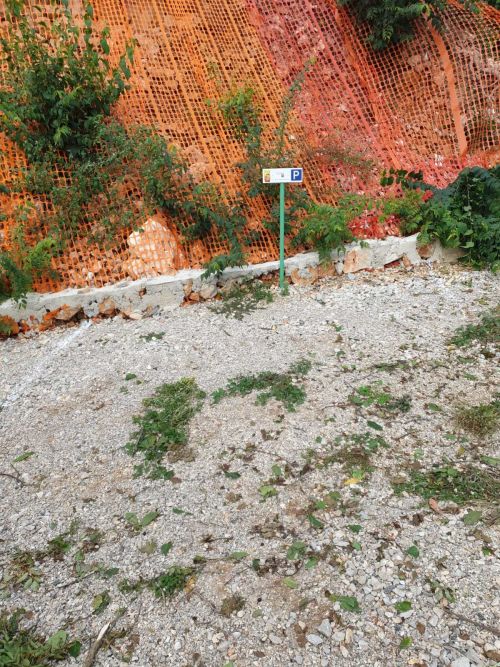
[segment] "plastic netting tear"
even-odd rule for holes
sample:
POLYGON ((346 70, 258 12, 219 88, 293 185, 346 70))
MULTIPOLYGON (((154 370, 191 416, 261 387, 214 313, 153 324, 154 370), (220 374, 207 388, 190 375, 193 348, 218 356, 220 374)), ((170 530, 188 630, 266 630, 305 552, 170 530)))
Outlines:
MULTIPOLYGON (((455 0, 451 0, 443 16, 445 29, 441 34, 421 21, 415 40, 376 52, 366 42, 367 32, 333 0, 92 0, 99 25, 109 25, 112 55, 121 53, 128 39, 138 40, 130 88, 118 102, 114 114, 127 128, 139 124, 150 126, 182 150, 192 173, 215 183, 231 195, 244 189, 236 165, 243 157, 242 147, 206 101, 221 99, 222 92, 249 83, 257 93, 266 123, 271 129, 278 124, 281 103, 288 87, 311 58, 315 60, 298 99, 289 140, 294 142, 306 172, 306 185, 312 196, 321 201, 333 201, 343 191, 377 193, 381 169, 392 167, 423 171, 426 180, 439 186, 450 182, 465 165, 489 165, 499 159, 500 12, 486 5, 475 15, 455 0)), ((197 267, 228 248, 214 231, 202 241, 185 242, 167 218, 160 214, 147 221, 137 203, 137 195, 132 184, 122 192, 131 202, 135 226, 144 230, 140 237, 131 228, 121 230, 105 243, 95 243, 87 232, 100 223, 89 216, 87 229, 69 233, 65 251, 53 261, 56 275, 37 281, 38 291, 109 284, 124 279, 160 274, 186 267, 197 267)), ((248 245, 248 260, 253 263, 277 258, 277 245, 261 222, 267 213, 265 203, 253 198, 247 234, 257 231, 248 245)), ((3 184, 11 184, 25 164, 25 157, 9 142, 1 137, 0 176, 3 184)), ((12 220, 8 214, 21 196, 1 195, 0 246, 6 245, 12 220)), ((51 203, 38 198, 33 209, 41 219, 51 203)), ((82 4, 75 1, 72 6, 78 11, 82 4)), ((5 27, 5 11, 0 16, 5 27)), ((51 6, 44 0, 38 6, 51 6)))

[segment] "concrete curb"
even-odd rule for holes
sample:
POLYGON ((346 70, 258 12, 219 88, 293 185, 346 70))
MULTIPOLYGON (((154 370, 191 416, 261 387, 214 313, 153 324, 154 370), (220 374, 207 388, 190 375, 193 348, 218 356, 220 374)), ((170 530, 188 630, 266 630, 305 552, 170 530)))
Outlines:
MULTIPOLYGON (((213 298, 221 287, 231 281, 256 278, 279 270, 279 261, 228 269, 219 277, 212 277, 207 281, 202 280, 203 270, 182 270, 173 275, 132 281, 125 281, 101 288, 68 289, 54 293, 32 293, 28 295, 26 307, 22 308, 11 299, 0 304, 0 317, 8 318, 29 328, 37 328, 44 323, 55 319, 65 321, 82 312, 87 318, 119 311, 133 319, 138 319, 155 308, 171 310, 181 305, 186 297, 195 292, 201 300, 213 298)), ((332 259, 338 274, 351 273, 366 269, 379 269, 398 260, 404 260, 407 266, 428 262, 455 262, 461 254, 457 251, 445 249, 439 244, 434 244, 423 260, 417 249, 417 234, 409 237, 389 237, 383 240, 369 240, 362 244, 352 244, 346 247, 345 253, 332 253, 332 259)), ((315 267, 320 263, 317 252, 297 254, 286 260, 286 273, 297 282, 312 282, 315 267)))

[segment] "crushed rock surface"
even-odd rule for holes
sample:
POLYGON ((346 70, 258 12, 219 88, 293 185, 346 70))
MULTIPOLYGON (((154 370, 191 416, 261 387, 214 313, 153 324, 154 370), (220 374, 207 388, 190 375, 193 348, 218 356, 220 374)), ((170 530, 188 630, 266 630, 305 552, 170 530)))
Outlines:
POLYGON ((434 509, 419 496, 395 494, 392 482, 407 478, 411 470, 440 464, 484 466, 481 457, 499 456, 498 435, 477 439, 461 431, 453 420, 456 407, 490 402, 498 390, 498 357, 478 344, 465 348, 450 347, 449 340, 456 328, 473 322, 500 302, 500 282, 490 273, 424 267, 408 272, 397 270, 325 280, 311 287, 292 287, 287 298, 275 293, 274 302, 238 321, 214 312, 213 306, 202 304, 134 322, 117 318, 0 342, 0 471, 21 477, 0 476, 0 611, 29 610, 38 632, 48 635, 62 627, 82 641, 82 654, 67 664, 83 665, 85 655, 104 624, 122 614, 94 661, 97 667, 117 667, 126 659, 141 667, 294 666, 387 667, 408 665, 466 667, 495 665, 500 660, 498 534, 491 505, 443 503, 434 509), (143 402, 159 385, 192 376, 208 395, 234 377, 269 370, 285 373, 292 363, 305 358, 314 366, 302 382, 307 400, 291 413, 278 402, 257 406, 254 395, 228 398, 215 405, 209 397, 190 425, 189 443, 195 460, 165 464, 176 472, 173 481, 154 481, 132 474, 137 460, 124 452, 143 402), (43 550, 50 539, 71 530, 68 549, 59 559, 45 558, 38 563, 39 590, 24 590, 8 579, 15 552, 43 550), (155 577, 173 565, 188 567, 200 556, 206 559, 186 588, 173 598, 158 599, 148 590, 123 592, 120 581, 155 577), (371 454, 369 471, 357 482, 342 462, 320 463, 343 447, 351 434, 381 435, 387 444, 371 454), (359 387, 369 385, 411 400, 410 410, 388 414, 375 406, 355 406, 349 399, 359 387), (134 531, 123 517, 132 511, 140 518, 155 509, 160 516, 143 530, 134 531), (285 471, 274 496, 264 500, 258 489, 273 479, 272 465, 285 471), (85 533, 90 529, 102 531, 99 543, 84 551, 85 574, 78 575, 85 533), (245 605, 228 616, 220 614, 224 599, 240 595, 245 605), (305 543, 309 559, 287 560, 287 550, 296 541, 305 543), (348 611, 330 596, 351 596, 359 602, 359 611, 348 611), (455 602, 439 600, 429 581, 454 592, 455 602), (317 511, 313 506, 330 492, 337 492, 337 503, 317 511), (106 590, 111 602, 101 613, 95 613, 95 598, 106 590), (472 509, 480 509, 484 520, 468 526, 462 518, 472 509), (412 609, 399 613, 394 604, 410 600, 412 609), (159 547, 170 541, 173 548, 164 556, 159 547), (419 548, 417 559, 406 552, 413 544, 419 548), (24 452, 34 452, 22 462, 11 463, 24 452), (149 333, 165 334, 160 339, 144 340, 149 333), (310 525, 312 511, 323 527, 310 525), (409 648, 399 648, 403 639, 412 638, 409 648), (236 479, 225 476, 227 470, 241 474, 236 479), (368 421, 384 427, 374 431, 368 421))

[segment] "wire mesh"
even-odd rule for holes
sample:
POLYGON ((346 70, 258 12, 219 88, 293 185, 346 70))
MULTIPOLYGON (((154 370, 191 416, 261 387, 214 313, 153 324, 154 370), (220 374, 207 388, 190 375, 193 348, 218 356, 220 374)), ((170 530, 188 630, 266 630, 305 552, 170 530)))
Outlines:
MULTIPOLYGON (((109 25, 112 58, 116 60, 131 37, 137 41, 130 88, 117 103, 114 114, 126 126, 149 125, 181 149, 195 178, 211 180, 231 196, 244 190, 236 164, 244 158, 243 149, 221 117, 206 101, 216 101, 234 86, 252 85, 262 106, 264 126, 274 129, 279 123, 280 106, 288 88, 310 59, 315 60, 300 94, 288 138, 306 169, 307 189, 316 200, 334 202, 341 191, 378 193, 380 170, 392 167, 423 171, 425 179, 439 186, 450 182, 464 165, 488 165, 498 160, 500 140, 499 99, 500 12, 486 5, 475 15, 453 0, 443 15, 445 30, 440 34, 424 23, 418 24, 416 39, 376 53, 366 44, 367 28, 358 26, 348 12, 333 0, 178 0, 92 0, 98 26, 109 25)), ((122 280, 199 266, 228 247, 214 230, 206 239, 186 243, 168 218, 160 214, 148 221, 141 211, 139 194, 132 183, 124 192, 134 212, 136 225, 146 229, 141 240, 130 230, 121 230, 105 245, 92 242, 88 233, 98 222, 90 217, 79 232, 68 230, 68 246, 53 262, 56 275, 38 280, 37 291, 110 284, 122 280)), ((248 224, 248 260, 253 263, 277 258, 276 241, 261 224, 267 213, 265 201, 247 199, 251 212, 248 224)), ((7 186, 14 181, 26 163, 22 154, 10 141, 0 137, 0 177, 7 186)), ((8 214, 0 222, 0 247, 7 246, 14 198, 1 194, 2 210, 8 214)), ((34 211, 39 213, 50 209, 49 203, 39 198, 34 211)), ((50 19, 50 3, 44 0, 40 4, 50 19)), ((0 12, 0 29, 5 28, 5 11, 0 12)), ((81 4, 74 0, 73 9, 81 12, 81 4)))

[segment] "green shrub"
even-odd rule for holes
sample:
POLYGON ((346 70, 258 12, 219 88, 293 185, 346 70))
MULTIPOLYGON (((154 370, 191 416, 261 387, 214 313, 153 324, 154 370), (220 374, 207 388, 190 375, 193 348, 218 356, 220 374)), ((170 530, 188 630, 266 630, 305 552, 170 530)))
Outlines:
POLYGON ((48 24, 43 21, 43 9, 35 7, 33 19, 21 0, 7 0, 7 36, 0 40, 6 71, 4 85, 0 93, 0 129, 24 150, 29 160, 40 160, 47 150, 61 150, 76 158, 94 149, 103 117, 109 116, 113 105, 124 91, 131 74, 128 65, 133 55, 133 44, 129 43, 116 68, 111 67, 109 59, 108 28, 96 34, 93 24, 93 8, 89 2, 84 6, 83 28, 74 19, 67 0, 52 4, 55 16, 48 24))
POLYGON ((13 249, 0 251, 0 301, 10 298, 25 306, 27 293, 31 290, 34 279, 49 271, 52 257, 56 243, 53 238, 44 238, 33 245, 28 244, 23 225, 18 225, 13 231, 11 240, 13 249))
MULTIPOLYGON (((448 0, 428 0, 424 2, 413 0, 340 0, 341 4, 349 7, 360 22, 366 22, 370 28, 369 41, 375 50, 382 49, 392 44, 403 42, 413 39, 414 35, 415 21, 427 17, 435 28, 441 30, 443 26, 440 13, 448 5, 448 0)), ((471 11, 477 11, 477 0, 460 0, 471 11)), ((498 0, 486 0, 492 5, 498 7, 498 0)))
MULTIPOLYGON (((267 168, 289 167, 297 158, 296 151, 288 145, 286 136, 297 97, 302 89, 307 75, 315 62, 313 58, 307 62, 290 87, 282 102, 278 126, 274 129, 272 141, 265 141, 264 136, 265 127, 262 118, 262 109, 255 90, 249 85, 230 91, 219 104, 218 108, 224 119, 232 131, 236 140, 243 144, 246 158, 235 166, 241 171, 243 181, 247 187, 248 196, 252 199, 260 197, 268 204, 270 215, 263 220, 263 224, 277 238, 279 234, 279 189, 262 183, 262 169, 267 168)), ((288 188, 286 202, 286 217, 285 234, 291 234, 302 213, 306 211, 311 202, 306 190, 301 187, 288 188)))
POLYGON ((407 231, 420 229, 419 242, 424 245, 437 238, 445 247, 460 248, 465 252, 464 260, 477 268, 488 267, 495 271, 500 267, 500 165, 489 170, 478 167, 464 169, 455 181, 442 190, 434 189, 434 196, 422 206, 420 220, 416 219, 406 226, 407 231))
MULTIPOLYGON (((48 202, 43 219, 37 229, 27 226, 28 237, 38 237, 40 229, 48 230, 47 235, 55 240, 53 251, 61 252, 70 237, 85 236, 90 242, 106 246, 112 246, 121 231, 137 227, 144 214, 151 214, 160 209, 175 221, 182 236, 189 240, 205 238, 216 228, 220 239, 228 244, 229 255, 211 264, 207 272, 216 272, 225 266, 245 263, 239 236, 246 223, 245 207, 240 200, 228 204, 228 197, 209 182, 196 183, 179 151, 151 129, 140 126, 126 129, 110 115, 114 104, 127 87, 133 54, 133 42, 128 44, 116 68, 110 64, 107 28, 99 32, 94 27, 92 5, 88 3, 84 6, 83 27, 73 16, 67 0, 54 4, 54 17, 49 24, 44 22, 41 8, 34 7, 34 17, 30 15, 23 0, 9 0, 7 8, 7 31, 0 43, 7 85, 0 92, 0 128, 27 154, 28 166, 12 186, 13 192, 28 193, 35 200, 41 197, 48 202)), ((3 274, 0 279, 3 288, 23 296, 31 286, 34 276, 10 254, 3 253, 3 274)), ((37 257, 42 247, 36 247, 37 257)))
POLYGON ((350 195, 342 198, 336 207, 324 204, 311 204, 305 217, 302 221, 302 225, 297 238, 300 243, 304 243, 313 247, 319 252, 320 259, 325 260, 329 259, 333 250, 343 250, 346 243, 353 241, 354 237, 348 226, 349 222, 361 214, 365 209, 367 200, 354 195, 350 195))

